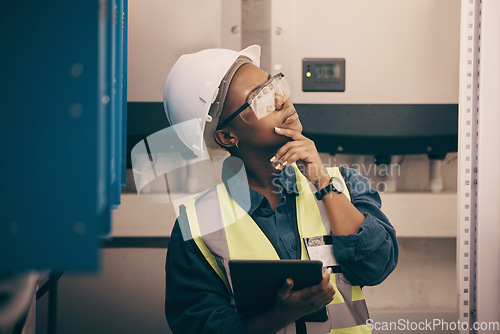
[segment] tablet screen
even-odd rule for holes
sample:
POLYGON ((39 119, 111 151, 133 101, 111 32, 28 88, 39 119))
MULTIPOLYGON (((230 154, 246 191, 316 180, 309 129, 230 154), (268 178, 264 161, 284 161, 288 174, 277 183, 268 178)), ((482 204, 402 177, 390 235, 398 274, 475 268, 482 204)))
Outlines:
MULTIPOLYGON (((229 265, 236 306, 239 313, 259 314, 268 311, 274 306, 278 290, 284 283, 286 278, 291 278, 294 282, 293 290, 299 290, 320 283, 322 279, 322 262, 311 260, 230 260, 229 265)), ((327 321, 326 309, 325 309, 304 317, 303 321, 327 321)))

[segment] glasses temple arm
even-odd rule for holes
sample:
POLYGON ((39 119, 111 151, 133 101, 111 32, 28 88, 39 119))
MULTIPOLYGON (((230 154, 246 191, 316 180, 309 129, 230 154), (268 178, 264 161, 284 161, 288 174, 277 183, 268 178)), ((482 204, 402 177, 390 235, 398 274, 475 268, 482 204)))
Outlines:
POLYGON ((247 101, 236 111, 227 118, 221 123, 217 125, 217 130, 219 130, 223 128, 224 127, 242 112, 247 108, 249 107, 249 105, 248 101, 247 101))

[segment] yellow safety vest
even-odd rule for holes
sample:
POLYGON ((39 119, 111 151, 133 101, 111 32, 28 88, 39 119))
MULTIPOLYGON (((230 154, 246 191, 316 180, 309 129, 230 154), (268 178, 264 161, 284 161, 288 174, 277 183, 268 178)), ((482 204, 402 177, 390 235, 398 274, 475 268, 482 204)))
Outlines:
MULTIPOLYGON (((230 275, 228 264, 230 260, 250 259, 255 260, 280 260, 279 256, 272 244, 255 222, 239 204, 231 198, 223 182, 214 188, 197 198, 185 203, 190 235, 205 258, 227 287, 231 298, 233 297, 230 275)), ((359 286, 352 286, 342 273, 332 273, 330 279, 331 283, 335 289, 334 300, 326 307, 330 319, 325 322, 306 322, 307 333, 372 333, 366 322, 369 317, 363 293, 359 286)), ((301 244, 301 260, 309 260, 303 238, 327 235, 331 233, 330 225, 322 202, 315 199, 311 185, 305 176, 294 166, 299 194, 296 201, 298 231, 300 236, 301 244)), ((330 175, 337 177, 345 183, 338 167, 327 168, 330 175)), ((295 323, 291 323, 277 333, 295 333, 295 323)), ((348 188, 344 187, 344 195, 350 200, 348 188)))

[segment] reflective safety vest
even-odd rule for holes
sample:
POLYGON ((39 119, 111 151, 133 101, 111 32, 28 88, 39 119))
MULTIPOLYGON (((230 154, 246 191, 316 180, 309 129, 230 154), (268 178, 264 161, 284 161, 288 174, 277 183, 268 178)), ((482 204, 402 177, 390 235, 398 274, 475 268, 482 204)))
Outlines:
MULTIPOLYGON (((221 183, 197 198, 185 203, 188 222, 190 235, 201 252, 228 289, 231 299, 233 296, 229 268, 228 264, 230 260, 280 260, 279 255, 267 237, 251 217, 229 194, 225 184, 221 183)), ((306 322, 307 333, 371 333, 367 321, 369 317, 363 293, 359 286, 352 286, 342 273, 331 273, 330 281, 335 289, 333 301, 326 307, 329 318, 326 322, 306 322)), ((331 234, 330 226, 322 201, 317 201, 314 196, 312 186, 304 175, 294 166, 299 194, 296 201, 297 228, 301 243, 301 260, 308 260, 309 258, 303 239, 331 234)), ((337 177, 345 183, 338 167, 327 168, 330 175, 337 177)), ((295 323, 291 323, 277 333, 295 333, 295 323)), ((345 186, 344 195, 350 200, 349 188, 345 186)), ((233 298, 230 302, 234 304, 233 298)))

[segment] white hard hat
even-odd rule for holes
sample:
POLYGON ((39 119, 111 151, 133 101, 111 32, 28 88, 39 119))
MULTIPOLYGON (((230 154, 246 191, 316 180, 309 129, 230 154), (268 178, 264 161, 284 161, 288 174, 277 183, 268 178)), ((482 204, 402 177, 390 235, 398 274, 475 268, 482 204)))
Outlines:
POLYGON ((221 150, 225 154, 213 139, 215 131, 223 106, 228 87, 233 75, 242 64, 250 62, 260 67, 260 56, 261 48, 257 45, 253 45, 239 52, 226 49, 208 49, 191 54, 181 56, 173 66, 166 80, 163 97, 164 108, 169 122, 185 145, 191 149, 198 157, 209 159, 207 147, 212 155, 222 155, 221 150))

